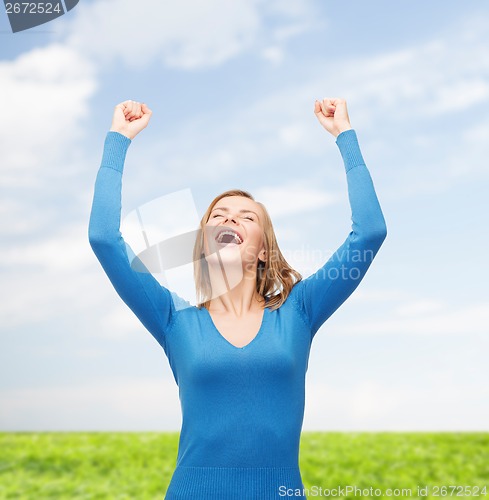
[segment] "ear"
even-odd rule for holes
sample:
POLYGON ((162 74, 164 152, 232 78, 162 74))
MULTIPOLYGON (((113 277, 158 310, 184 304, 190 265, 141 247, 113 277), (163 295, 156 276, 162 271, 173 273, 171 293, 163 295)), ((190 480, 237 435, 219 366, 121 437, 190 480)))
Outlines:
POLYGON ((260 252, 258 256, 259 260, 265 263, 267 258, 266 250, 263 248, 260 252))

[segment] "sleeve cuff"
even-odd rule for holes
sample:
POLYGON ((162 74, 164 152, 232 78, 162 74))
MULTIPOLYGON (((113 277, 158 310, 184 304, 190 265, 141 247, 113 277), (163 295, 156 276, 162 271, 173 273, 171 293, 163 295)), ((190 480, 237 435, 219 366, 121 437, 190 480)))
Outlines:
POLYGON ((339 134, 336 139, 336 143, 339 149, 343 159, 346 172, 357 166, 366 164, 362 156, 358 142, 358 138, 354 129, 349 129, 339 134))
POLYGON ((112 168, 122 173, 126 155, 128 148, 132 141, 129 138, 118 132, 109 131, 106 136, 104 146, 104 148, 101 166, 112 168))

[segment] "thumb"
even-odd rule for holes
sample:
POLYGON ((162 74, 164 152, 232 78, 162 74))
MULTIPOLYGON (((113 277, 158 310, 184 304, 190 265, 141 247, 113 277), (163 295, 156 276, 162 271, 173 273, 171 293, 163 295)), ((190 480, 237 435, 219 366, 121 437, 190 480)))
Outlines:
POLYGON ((145 103, 142 103, 141 105, 141 109, 144 114, 148 114, 151 115, 152 113, 152 112, 149 108, 145 103))
POLYGON ((125 108, 123 104, 121 103, 115 106, 112 118, 112 123, 111 130, 118 130, 123 128, 126 124, 126 120, 124 112, 125 108))
POLYGON ((322 114, 322 109, 320 104, 318 100, 317 101, 316 99, 314 108, 314 112, 319 119, 319 116, 317 115, 322 114))
POLYGON ((113 117, 120 120, 125 121, 125 116, 124 112, 125 108, 123 104, 121 103, 117 105, 116 105, 114 109, 114 113, 113 117))
POLYGON ((335 112, 334 114, 336 119, 348 119, 348 114, 346 100, 342 99, 336 99, 334 100, 334 104, 336 107, 335 112))
POLYGON ((142 115, 139 119, 142 125, 146 126, 151 118, 152 112, 149 108, 145 103, 142 103, 141 106, 142 115))
POLYGON ((327 117, 324 113, 320 101, 316 100, 314 108, 314 112, 318 120, 323 127, 328 128, 331 118, 327 117))

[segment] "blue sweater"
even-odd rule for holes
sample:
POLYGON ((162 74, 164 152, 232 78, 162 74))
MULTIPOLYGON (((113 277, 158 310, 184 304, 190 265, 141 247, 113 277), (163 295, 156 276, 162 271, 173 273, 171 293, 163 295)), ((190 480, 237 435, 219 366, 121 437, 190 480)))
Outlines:
POLYGON ((92 248, 116 291, 165 351, 178 388, 183 418, 176 464, 165 499, 232 500, 267 500, 295 496, 304 489, 298 464, 300 435, 303 421, 305 398, 305 380, 311 343, 318 329, 356 289, 386 237, 386 226, 370 175, 362 157, 354 129, 340 133, 336 141, 344 161, 352 216, 352 230, 342 245, 316 273, 295 284, 285 304, 273 311, 265 307, 261 327, 255 338, 244 347, 236 347, 224 338, 216 328, 206 308, 180 307, 182 299, 164 287, 149 273, 139 273, 131 269, 130 261, 134 255, 120 233, 122 174, 126 153, 131 141, 117 132, 109 132, 106 137, 102 161, 96 180, 89 226, 89 240, 92 248))

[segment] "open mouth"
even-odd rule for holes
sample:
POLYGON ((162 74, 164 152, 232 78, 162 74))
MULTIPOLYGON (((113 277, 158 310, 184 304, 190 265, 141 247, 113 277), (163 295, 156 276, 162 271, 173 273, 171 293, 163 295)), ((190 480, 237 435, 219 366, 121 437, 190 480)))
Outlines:
POLYGON ((219 244, 227 245, 230 244, 240 245, 244 241, 240 234, 233 230, 228 229, 224 229, 219 231, 214 240, 219 244))

